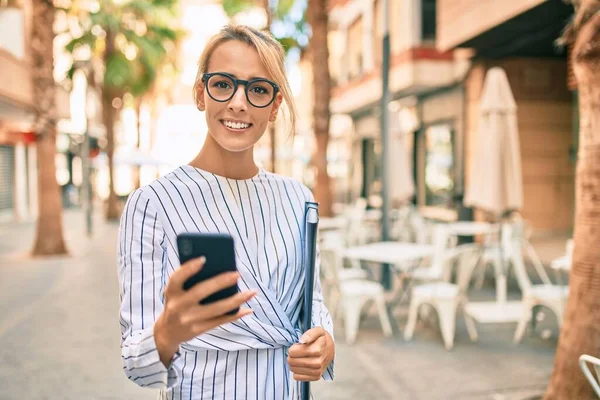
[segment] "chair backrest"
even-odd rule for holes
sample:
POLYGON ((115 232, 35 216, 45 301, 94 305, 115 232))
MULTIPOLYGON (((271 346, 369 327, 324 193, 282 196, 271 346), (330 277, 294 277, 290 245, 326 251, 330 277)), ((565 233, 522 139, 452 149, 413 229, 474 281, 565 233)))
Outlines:
POLYGON ((600 398, 600 384, 594 376, 589 368, 588 363, 593 365, 595 370, 596 376, 600 377, 600 359, 585 354, 580 356, 579 361, 580 367, 593 389, 598 397, 600 398))
POLYGON ((532 287, 532 283, 527 271, 525 263, 524 253, 528 256, 532 263, 543 284, 551 285, 552 283, 543 265, 533 247, 528 241, 523 238, 514 238, 511 243, 510 248, 510 261, 512 265, 520 288, 523 294, 527 293, 532 287))
POLYGON ((473 272, 479 261, 482 250, 481 246, 476 243, 470 243, 466 244, 460 245, 450 251, 450 254, 457 263, 458 264, 457 271, 457 285, 461 294, 466 294, 469 288, 473 272))
POLYGON ((447 276, 446 272, 449 243, 450 237, 449 232, 445 224, 436 224, 433 229, 433 236, 432 243, 434 250, 433 254, 431 258, 430 271, 431 275, 438 277, 441 279, 447 276))
POLYGON ((510 260, 518 282, 520 288, 522 293, 524 294, 530 291, 532 287, 532 284, 526 270, 523 254, 523 241, 520 239, 515 239, 511 241, 510 250, 510 260))
POLYGON ((338 232, 330 232, 324 235, 319 247, 320 253, 321 273, 328 283, 336 286, 339 282, 338 272, 343 266, 344 238, 338 232))
POLYGON ((410 242, 412 238, 412 232, 410 223, 411 211, 412 206, 404 206, 396 210, 396 217, 392 225, 391 233, 391 237, 401 242, 410 242))
POLYGON ((430 228, 427 223, 425 219, 420 215, 415 208, 411 213, 409 217, 412 234, 415 242, 421 244, 428 244, 432 241, 430 228))
POLYGON ((353 246, 365 244, 366 240, 366 232, 363 228, 364 219, 366 212, 367 200, 363 198, 358 198, 352 206, 348 209, 348 213, 346 215, 347 224, 346 229, 346 237, 345 244, 348 246, 353 246))

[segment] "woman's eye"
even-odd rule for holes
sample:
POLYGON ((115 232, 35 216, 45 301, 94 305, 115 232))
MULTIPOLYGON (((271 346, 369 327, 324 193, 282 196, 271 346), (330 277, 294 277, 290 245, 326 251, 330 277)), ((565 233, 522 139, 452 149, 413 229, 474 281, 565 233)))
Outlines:
POLYGON ((220 89, 227 89, 231 87, 231 85, 229 82, 225 81, 216 81, 213 86, 220 89))
POLYGON ((257 94, 268 94, 269 92, 269 90, 267 88, 259 86, 256 86, 252 88, 252 91, 257 94))

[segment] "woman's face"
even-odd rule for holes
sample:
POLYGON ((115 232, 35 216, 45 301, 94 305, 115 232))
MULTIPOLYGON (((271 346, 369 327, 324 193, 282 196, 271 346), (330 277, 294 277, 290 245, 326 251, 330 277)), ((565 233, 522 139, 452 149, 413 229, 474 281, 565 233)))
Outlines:
MULTIPOLYGON (((248 101, 245 91, 245 85, 239 84, 231 99, 224 102, 217 101, 210 96, 207 90, 207 83, 214 98, 218 91, 231 90, 228 81, 213 76, 208 82, 201 83, 198 88, 197 99, 197 106, 201 111, 205 111, 209 134, 224 149, 230 152, 240 152, 251 148, 261 137, 265 132, 268 122, 274 120, 282 100, 282 95, 278 92, 275 99, 269 106, 262 108, 255 107, 248 101)), ((273 81, 260 59, 257 51, 251 46, 239 41, 232 40, 221 44, 213 52, 209 61, 207 73, 225 73, 233 76, 238 79, 249 80, 256 78, 264 78, 273 81)), ((254 88, 255 93, 260 94, 261 88, 254 88)))

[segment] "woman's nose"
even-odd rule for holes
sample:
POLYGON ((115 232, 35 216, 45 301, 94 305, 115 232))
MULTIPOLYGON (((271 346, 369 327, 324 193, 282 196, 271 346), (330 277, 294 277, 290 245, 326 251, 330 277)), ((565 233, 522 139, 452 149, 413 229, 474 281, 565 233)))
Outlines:
POLYGON ((231 110, 235 112, 244 111, 247 109, 247 101, 245 93, 245 89, 241 84, 237 89, 233 96, 230 100, 228 106, 231 110))

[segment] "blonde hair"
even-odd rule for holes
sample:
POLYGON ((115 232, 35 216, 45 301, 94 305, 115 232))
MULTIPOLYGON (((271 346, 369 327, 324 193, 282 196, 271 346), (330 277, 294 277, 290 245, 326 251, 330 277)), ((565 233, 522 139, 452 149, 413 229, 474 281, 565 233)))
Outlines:
POLYGON ((257 52, 261 61, 277 85, 278 85, 288 112, 290 128, 290 134, 294 135, 297 117, 296 105, 292 93, 285 71, 284 60, 285 52, 281 44, 268 32, 263 32, 247 26, 241 25, 227 25, 222 28, 220 32, 211 38, 205 48, 199 60, 197 74, 193 88, 194 95, 194 99, 197 105, 197 95, 202 79, 203 74, 208 72, 208 65, 213 52, 220 45, 229 41, 236 40, 249 45, 253 47, 257 52))

